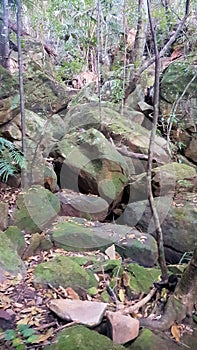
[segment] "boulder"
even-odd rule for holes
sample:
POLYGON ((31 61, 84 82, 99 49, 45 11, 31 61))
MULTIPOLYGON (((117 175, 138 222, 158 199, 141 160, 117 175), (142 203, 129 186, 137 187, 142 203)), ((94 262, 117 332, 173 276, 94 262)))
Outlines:
POLYGON ((132 229, 127 226, 107 223, 89 222, 82 219, 66 217, 60 217, 56 223, 54 223, 53 227, 49 232, 51 239, 54 243, 55 246, 60 247, 66 250, 79 251, 100 249, 104 250, 105 248, 110 246, 114 243, 118 252, 124 257, 128 257, 142 265, 147 266, 152 266, 156 263, 158 258, 156 241, 151 235, 145 234, 135 229, 132 229))
POLYGON ((83 350, 93 350, 91 349, 98 350, 123 350, 125 349, 122 345, 114 344, 110 339, 105 336, 101 335, 94 331, 87 329, 85 326, 79 325, 64 330, 58 333, 57 337, 55 342, 48 346, 44 347, 44 350, 64 350, 62 349, 70 350, 74 350, 78 349, 83 350))
MULTIPOLYGON (((126 116, 120 114, 112 105, 111 107, 107 106, 102 106, 102 127, 104 134, 113 137, 114 142, 118 144, 126 145, 129 151, 140 153, 147 155, 148 151, 150 135, 150 131, 146 129, 126 116)), ((71 108, 67 114, 67 117, 65 121, 67 130, 82 129, 96 128, 97 130, 100 126, 100 112, 98 103, 86 103, 84 104, 78 105, 71 108)), ((167 143, 165 139, 156 135, 154 150, 154 154, 153 157, 158 165, 165 164, 170 161, 170 157, 167 150, 167 143)))
POLYGON ((97 286, 98 283, 95 278, 92 272, 84 269, 79 265, 71 259, 65 256, 57 256, 49 261, 37 265, 34 271, 34 278, 33 282, 36 287, 40 285, 46 287, 49 283, 54 287, 58 288, 60 286, 64 287, 62 288, 70 287, 74 289, 77 288, 89 288, 97 286))
POLYGON ((59 212, 60 208, 60 204, 59 200, 56 195, 52 193, 48 190, 38 185, 35 185, 24 191, 19 194, 16 202, 17 208, 14 213, 13 218, 14 223, 19 229, 24 230, 29 233, 38 232, 42 232, 43 228, 48 226, 57 216, 59 212))
MULTIPOLYGON (((159 217, 163 234, 165 252, 167 261, 170 263, 178 263, 182 255, 186 252, 193 251, 193 248, 196 242, 197 227, 196 226, 197 219, 196 202, 196 194, 188 193, 187 199, 175 200, 174 201, 168 196, 163 196, 155 198, 155 202, 159 217)), ((144 232, 151 234, 156 238, 155 227, 150 208, 147 200, 144 201, 140 201, 128 204, 125 211, 121 217, 121 222, 132 227, 135 226, 144 232)))
POLYGON ((157 350, 158 348, 161 350, 165 350, 169 349, 174 350, 181 350, 185 349, 185 345, 182 345, 173 341, 168 337, 161 333, 160 334, 156 334, 153 332, 147 329, 142 329, 138 337, 128 348, 130 350, 157 350))
POLYGON ((13 118, 19 111, 20 98, 19 93, 19 85, 18 81, 14 78, 12 76, 8 71, 1 66, 0 67, 0 79, 1 83, 0 88, 0 125, 4 124, 7 122, 12 120, 13 118))
MULTIPOLYGON (((152 184, 153 196, 158 197, 169 196, 169 198, 174 198, 175 194, 191 191, 195 191, 197 187, 196 174, 196 169, 188 165, 174 162, 167 164, 154 168, 152 171, 152 184)), ((130 203, 147 199, 147 176, 145 172, 135 177, 134 181, 130 183, 129 188, 129 201, 130 203)))
POLYGON ((89 193, 98 195, 103 198, 108 202, 111 203, 120 196, 128 179, 128 170, 127 165, 124 159, 109 141, 105 138, 103 134, 95 129, 92 128, 87 131, 83 130, 69 134, 63 140, 58 142, 58 146, 56 152, 65 158, 61 169, 60 178, 60 184, 61 188, 68 188, 72 189, 76 192, 80 190, 84 193, 89 193))
POLYGON ((60 201, 61 209, 59 215, 64 216, 80 217, 85 218, 88 220, 103 221, 106 217, 108 213, 108 209, 109 205, 103 198, 91 195, 86 195, 79 193, 74 192, 70 190, 63 190, 57 194, 60 201))
POLYGON ((7 272, 13 276, 15 276, 20 273, 21 275, 25 275, 26 271, 25 266, 23 262, 17 252, 18 243, 13 241, 8 238, 9 234, 8 233, 8 237, 5 231, 3 234, 1 231, 0 234, 0 283, 2 283, 6 278, 5 272, 6 273, 7 272))
POLYGON ((160 278, 161 273, 160 269, 156 268, 146 268, 135 263, 131 263, 127 265, 127 273, 129 274, 130 278, 130 285, 131 291, 135 294, 142 293, 142 292, 147 294, 153 286, 154 282, 158 281, 160 278))
POLYGON ((9 238, 18 254, 18 255, 22 257, 25 247, 25 240, 24 235, 18 227, 14 226, 9 226, 5 232, 5 235, 9 238))

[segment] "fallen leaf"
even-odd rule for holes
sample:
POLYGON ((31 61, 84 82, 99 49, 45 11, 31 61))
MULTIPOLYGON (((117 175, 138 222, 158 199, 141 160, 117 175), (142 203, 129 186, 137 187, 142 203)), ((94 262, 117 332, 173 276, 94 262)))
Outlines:
POLYGON ((174 323, 171 327, 171 333, 173 337, 178 342, 180 342, 180 328, 175 324, 174 323))
POLYGON ((80 300, 80 298, 78 294, 70 287, 68 287, 67 289, 66 287, 66 292, 69 299, 76 300, 80 300))
POLYGON ((125 297, 124 290, 122 289, 120 289, 118 293, 119 300, 122 302, 124 302, 125 297))
POLYGON ((46 341, 47 339, 53 336, 54 332, 53 328, 50 328, 45 334, 41 334, 34 343, 38 343, 46 341))

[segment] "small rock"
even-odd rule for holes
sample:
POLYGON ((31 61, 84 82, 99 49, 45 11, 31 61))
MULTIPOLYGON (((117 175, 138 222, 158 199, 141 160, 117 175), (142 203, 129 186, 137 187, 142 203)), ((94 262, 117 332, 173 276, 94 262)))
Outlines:
POLYGON ((2 310, 1 308, 0 313, 0 328, 4 331, 10 328, 12 328, 15 317, 15 314, 10 310, 11 311, 7 310, 2 310))
POLYGON ((122 315, 120 312, 112 312, 108 311, 106 314, 108 321, 110 325, 111 333, 111 337, 113 341, 114 342, 118 344, 124 344, 134 339, 138 336, 139 332, 139 321, 129 316, 122 315))
POLYGON ((91 327, 94 326, 98 325, 101 321, 103 317, 105 311, 107 307, 106 303, 99 302, 85 301, 78 300, 60 299, 52 299, 48 304, 48 308, 52 311, 59 317, 64 320, 69 321, 75 321, 80 323, 91 327))

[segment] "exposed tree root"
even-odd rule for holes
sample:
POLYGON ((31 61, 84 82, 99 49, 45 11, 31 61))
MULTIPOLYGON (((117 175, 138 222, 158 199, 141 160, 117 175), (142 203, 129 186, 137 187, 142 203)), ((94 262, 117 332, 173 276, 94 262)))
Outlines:
POLYGON ((155 320, 148 318, 144 318, 140 320, 140 325, 155 330, 163 331, 168 329, 176 322, 180 322, 184 320, 187 316, 191 316, 194 305, 197 303, 197 248, 195 248, 193 256, 190 262, 187 266, 183 273, 182 277, 177 286, 173 295, 169 297, 163 314, 160 320, 155 320))

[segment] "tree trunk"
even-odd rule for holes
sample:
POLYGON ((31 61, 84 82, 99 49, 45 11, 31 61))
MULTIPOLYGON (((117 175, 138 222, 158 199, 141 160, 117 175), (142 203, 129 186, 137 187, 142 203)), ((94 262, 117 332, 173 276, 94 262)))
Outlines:
MULTIPOLYGON (((24 94, 23 81, 22 62, 21 39, 21 5, 20 0, 17 0, 17 37, 18 57, 19 78, 20 99, 20 106, 21 120, 22 140, 22 151, 27 165, 26 139, 26 129, 25 120, 24 99, 24 94)), ((21 171, 21 182, 22 188, 23 188, 27 187, 28 183, 27 174, 26 168, 22 168, 21 171)))
POLYGON ((5 68, 9 70, 9 36, 8 17, 8 0, 3 0, 2 3, 2 20, 0 20, 0 64, 5 68))
POLYGON ((152 126, 148 152, 147 175, 147 184, 148 198, 155 225, 157 245, 158 247, 159 264, 161 269, 161 276, 163 281, 167 280, 168 275, 165 257, 163 241, 163 235, 156 207, 154 201, 152 189, 152 164, 154 152, 154 147, 159 115, 159 92, 160 70, 160 54, 158 51, 156 36, 156 30, 153 26, 151 13, 150 8, 150 0, 147 0, 148 14, 154 48, 155 58, 155 72, 154 93, 153 106, 154 106, 152 126))
POLYGON ((155 330, 159 330, 161 331, 169 329, 175 322, 180 322, 184 320, 188 316, 192 317, 192 311, 194 306, 197 302, 197 246, 194 251, 193 256, 191 260, 185 269, 173 295, 169 297, 169 298, 165 307, 163 316, 162 316, 161 320, 151 320, 147 318, 140 321, 142 326, 155 330))
POLYGON ((148 15, 147 0, 139 0, 138 3, 138 18, 137 29, 134 46, 134 55, 133 60, 136 67, 140 67, 141 66, 141 62, 144 52, 146 41, 146 36, 148 24, 148 15))

